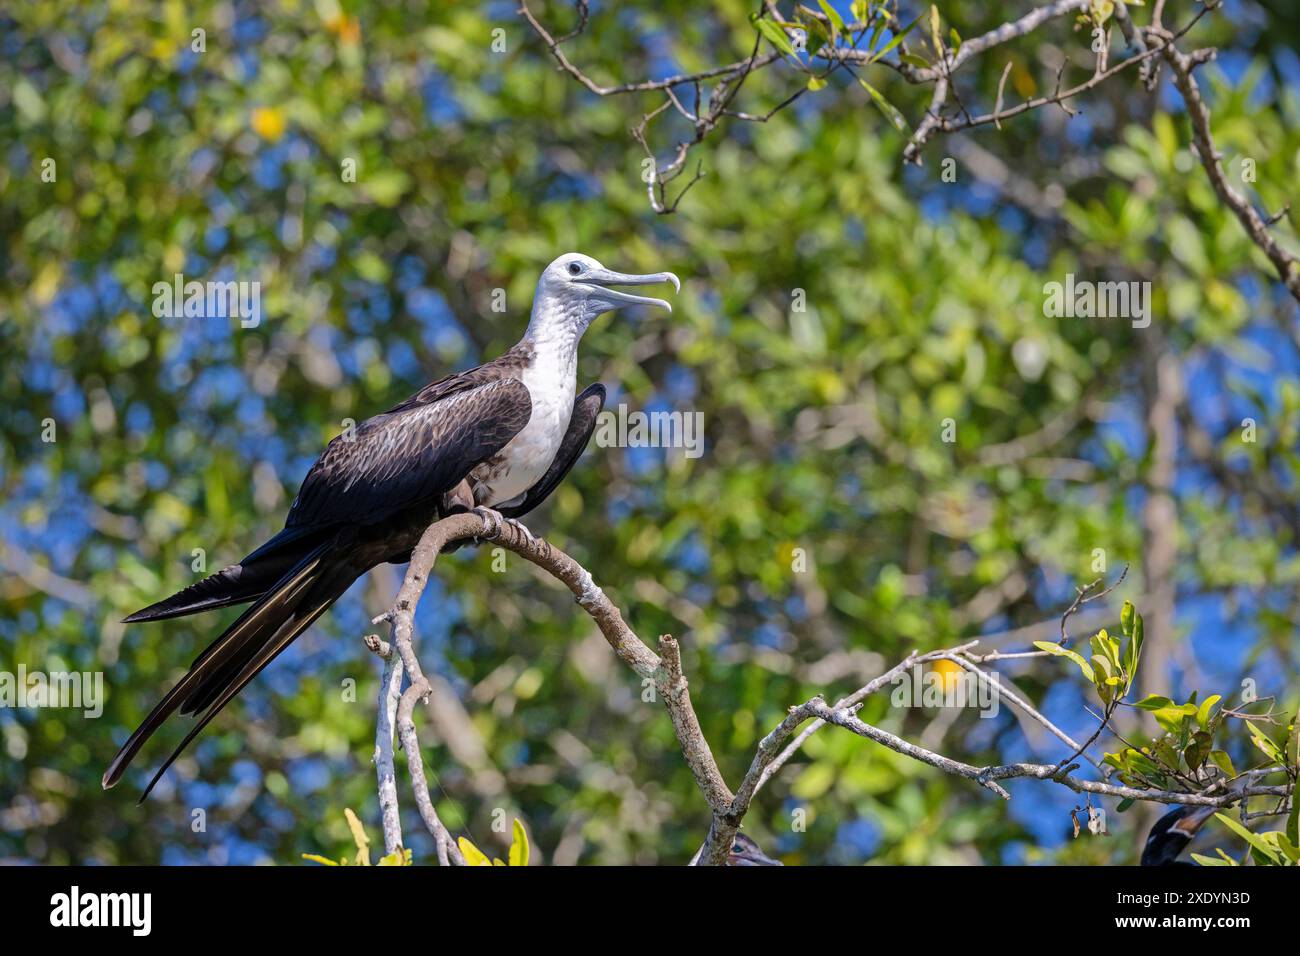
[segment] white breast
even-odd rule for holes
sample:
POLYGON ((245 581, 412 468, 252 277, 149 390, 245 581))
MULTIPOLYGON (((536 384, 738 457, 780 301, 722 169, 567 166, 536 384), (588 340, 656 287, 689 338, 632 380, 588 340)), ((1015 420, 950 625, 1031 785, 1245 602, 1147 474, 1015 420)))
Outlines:
POLYGON ((478 467, 473 474, 476 481, 475 498, 481 504, 492 506, 503 505, 522 495, 542 477, 553 461, 569 425, 572 414, 576 383, 576 363, 547 360, 551 357, 538 354, 531 366, 523 370, 520 376, 532 396, 532 412, 529 422, 494 459, 478 467))

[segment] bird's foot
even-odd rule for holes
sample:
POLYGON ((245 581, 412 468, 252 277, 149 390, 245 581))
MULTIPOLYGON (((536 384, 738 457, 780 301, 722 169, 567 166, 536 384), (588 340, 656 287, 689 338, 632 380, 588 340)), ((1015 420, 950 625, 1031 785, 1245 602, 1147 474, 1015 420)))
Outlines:
POLYGON ((485 529, 479 540, 494 540, 499 536, 506 519, 496 510, 483 506, 473 507, 472 512, 482 518, 485 524, 485 529))

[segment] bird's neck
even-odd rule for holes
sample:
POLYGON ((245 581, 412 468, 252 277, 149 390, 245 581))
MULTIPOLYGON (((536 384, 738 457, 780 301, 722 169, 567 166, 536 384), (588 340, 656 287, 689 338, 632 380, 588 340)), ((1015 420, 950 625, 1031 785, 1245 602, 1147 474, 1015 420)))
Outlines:
POLYGON ((586 324, 567 314, 558 306, 544 302, 535 302, 530 321, 521 344, 526 344, 532 353, 534 366, 546 368, 559 377, 576 377, 576 356, 578 343, 586 324))

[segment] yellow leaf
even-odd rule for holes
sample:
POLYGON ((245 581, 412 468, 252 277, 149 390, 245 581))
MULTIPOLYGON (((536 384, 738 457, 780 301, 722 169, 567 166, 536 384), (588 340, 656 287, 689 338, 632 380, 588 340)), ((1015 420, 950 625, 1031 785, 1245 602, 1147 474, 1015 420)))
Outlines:
POLYGON ((458 837, 458 844, 467 865, 472 866, 490 866, 491 862, 474 844, 464 837, 458 837))
POLYGON ((260 107, 253 110, 251 117, 251 125, 253 129, 259 136, 272 142, 278 141, 284 134, 286 127, 286 122, 283 111, 278 108, 268 107, 260 107))
POLYGON ((328 18, 325 23, 327 29, 338 37, 343 44, 354 45, 359 42, 361 33, 360 22, 355 18, 342 13, 338 13, 328 18))
POLYGON ((345 808, 344 814, 358 851, 356 857, 356 865, 370 866, 368 847, 370 842, 359 819, 349 808, 345 808))
POLYGON ((33 302, 38 306, 48 305, 58 291, 59 285, 63 272, 62 267, 59 263, 52 261, 47 261, 40 269, 34 278, 29 288, 33 302))
POLYGON ((965 670, 958 664, 949 660, 936 660, 931 665, 931 670, 940 677, 945 693, 953 693, 965 670))
POLYGON ((508 856, 510 866, 529 866, 530 848, 527 834, 520 820, 516 818, 513 823, 513 837, 508 856))

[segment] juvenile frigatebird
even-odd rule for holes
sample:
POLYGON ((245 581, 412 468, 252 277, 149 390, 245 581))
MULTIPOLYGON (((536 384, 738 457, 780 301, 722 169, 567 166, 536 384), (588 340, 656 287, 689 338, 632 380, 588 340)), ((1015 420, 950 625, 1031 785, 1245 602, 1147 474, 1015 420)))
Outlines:
POLYGON ((199 718, 196 725, 162 765, 140 798, 143 802, 170 764, 227 703, 367 571, 383 562, 404 563, 429 523, 456 510, 476 510, 489 520, 515 520, 541 503, 562 480, 586 446, 605 398, 604 386, 595 383, 575 398, 577 343, 597 316, 634 303, 671 309, 666 301, 619 291, 616 287, 671 282, 679 291, 680 281, 670 272, 636 275, 612 272, 590 257, 571 252, 552 261, 539 278, 527 331, 520 342, 492 362, 434 381, 400 404, 332 440, 308 472, 287 515, 284 529, 241 561, 125 618, 125 622, 156 621, 251 601, 255 602, 204 651, 125 742, 102 778, 106 789, 117 783, 142 746, 174 711, 199 718))

